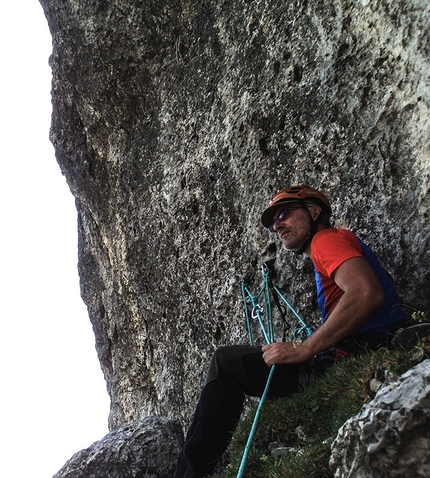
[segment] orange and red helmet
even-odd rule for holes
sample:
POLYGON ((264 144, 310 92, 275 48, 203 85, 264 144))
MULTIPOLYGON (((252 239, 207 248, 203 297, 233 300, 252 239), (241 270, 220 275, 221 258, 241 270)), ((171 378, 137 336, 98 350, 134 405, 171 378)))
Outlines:
POLYGON ((280 205, 293 202, 302 202, 311 201, 319 205, 328 216, 330 216, 332 212, 331 206, 326 196, 319 191, 311 187, 301 185, 303 186, 295 186, 284 189, 275 194, 270 200, 265 210, 263 211, 261 219, 262 223, 266 228, 270 228, 272 226, 275 212, 278 210, 280 205))

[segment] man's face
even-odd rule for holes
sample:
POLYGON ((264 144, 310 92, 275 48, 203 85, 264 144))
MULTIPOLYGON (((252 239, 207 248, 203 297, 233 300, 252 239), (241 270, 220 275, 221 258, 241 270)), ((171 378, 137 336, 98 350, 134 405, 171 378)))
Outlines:
POLYGON ((284 248, 291 251, 296 251, 300 249, 310 234, 311 230, 311 217, 306 207, 300 204, 289 204, 287 205, 281 205, 274 215, 274 220, 273 229, 277 232, 278 236, 283 243, 284 248))

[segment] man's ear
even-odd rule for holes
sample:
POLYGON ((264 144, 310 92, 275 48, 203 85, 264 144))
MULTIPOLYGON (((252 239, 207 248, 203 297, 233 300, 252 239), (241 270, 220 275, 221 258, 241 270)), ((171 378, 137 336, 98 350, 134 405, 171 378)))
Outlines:
POLYGON ((310 208, 310 212, 311 216, 314 221, 318 218, 322 211, 322 209, 320 206, 316 205, 315 205, 310 208))

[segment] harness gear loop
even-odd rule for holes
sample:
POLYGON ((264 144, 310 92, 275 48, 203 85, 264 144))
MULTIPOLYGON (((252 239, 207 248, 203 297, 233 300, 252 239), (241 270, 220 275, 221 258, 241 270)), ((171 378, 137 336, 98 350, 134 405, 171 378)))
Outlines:
POLYGON ((348 352, 340 349, 338 348, 336 348, 334 360, 334 364, 336 365, 337 364, 343 359, 348 357, 352 354, 348 352))

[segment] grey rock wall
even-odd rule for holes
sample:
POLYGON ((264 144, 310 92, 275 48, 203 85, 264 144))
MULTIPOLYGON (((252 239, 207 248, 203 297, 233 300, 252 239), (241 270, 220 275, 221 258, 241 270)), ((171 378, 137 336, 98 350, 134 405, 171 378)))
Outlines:
POLYGON ((383 263, 395 278, 405 299, 425 311, 430 312, 429 237, 429 82, 429 6, 426 0, 397 1, 299 0, 214 0, 41 0, 52 33, 53 109, 51 137, 59 164, 75 197, 78 212, 79 266, 82 293, 94 330, 98 354, 111 399, 110 429, 149 415, 174 415, 187 420, 194 406, 212 350, 218 345, 247 340, 241 311, 240 282, 245 276, 253 289, 260 287, 260 263, 276 258, 277 283, 308 322, 318 320, 310 262, 302 257, 287 255, 259 223, 260 211, 272 193, 288 184, 307 183, 324 189, 333 202, 336 224, 351 228, 379 252, 383 263))

